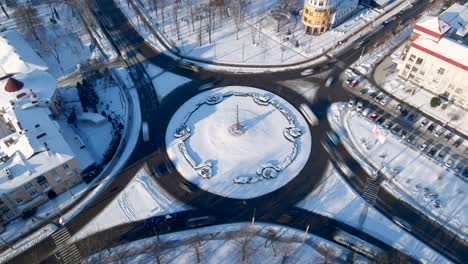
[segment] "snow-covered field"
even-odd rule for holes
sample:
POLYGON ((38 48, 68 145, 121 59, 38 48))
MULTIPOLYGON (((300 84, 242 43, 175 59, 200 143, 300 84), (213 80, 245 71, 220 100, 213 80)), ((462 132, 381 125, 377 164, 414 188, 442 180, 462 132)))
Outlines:
POLYGON ((151 216, 167 214, 178 211, 186 210, 189 208, 180 203, 174 198, 168 194, 158 185, 153 181, 144 167, 139 170, 135 176, 110 204, 73 237, 76 240, 83 238, 91 234, 122 224, 147 218, 151 216))
POLYGON ((156 93, 160 102, 164 100, 165 97, 178 87, 187 83, 191 81, 190 79, 170 72, 164 70, 150 63, 146 64, 146 69, 149 75, 152 80, 153 86, 156 89, 156 93))
POLYGON ((285 185, 301 171, 308 159, 311 148, 311 139, 309 129, 305 120, 297 110, 285 100, 271 93, 255 88, 233 86, 203 92, 194 97, 187 102, 175 113, 170 122, 166 134, 166 144, 168 154, 178 171, 188 180, 197 185, 202 189, 222 196, 243 199, 251 198, 271 192, 285 185), (239 109, 239 122, 245 129, 245 133, 239 136, 232 135, 229 130, 232 125, 236 123, 237 105, 239 109), (287 137, 287 128, 291 126, 291 122, 301 130, 302 135, 292 140, 287 137), (252 97, 245 95, 249 93, 268 96, 272 101, 264 105, 254 101, 252 97), (176 131, 184 125, 191 130, 189 138, 175 137, 176 131), (261 176, 261 169, 273 167, 275 175, 268 177, 261 176), (204 103, 212 95, 219 95, 222 101, 216 104, 204 103), (292 117, 290 122, 272 103, 276 102, 292 117), (246 179, 255 179, 252 183, 238 184, 233 182, 239 178, 246 179), (211 175, 204 176, 199 174, 202 167, 211 170, 211 175), (230 95, 234 92, 242 95, 230 95))
POLYGON ((322 183, 316 189, 300 202, 296 206, 339 220, 357 228, 380 239, 390 245, 408 254, 412 255, 425 263, 451 263, 446 259, 437 253, 418 240, 384 216, 374 208, 369 206, 342 178, 336 170, 330 165, 322 183))
MULTIPOLYGON (((297 11, 302 8, 302 2, 292 3, 291 10, 294 10, 295 14, 287 14, 280 23, 280 27, 278 32, 277 22, 270 13, 282 4, 277 1, 249 1, 244 10, 243 17, 239 19, 234 7, 228 8, 230 16, 223 16, 221 20, 216 9, 213 20, 204 13, 204 4, 208 1, 198 0, 180 4, 172 3, 165 5, 164 17, 159 10, 151 8, 147 2, 135 1, 130 1, 133 5, 123 0, 116 0, 123 11, 142 35, 156 46, 159 46, 151 32, 142 21, 148 19, 153 27, 165 36, 167 42, 179 49, 181 54, 188 57, 212 61, 242 64, 277 64, 298 62, 313 58, 338 45, 340 41, 359 30, 367 24, 376 20, 380 13, 374 10, 360 9, 355 16, 329 32, 316 36, 304 34, 305 28, 297 11), (144 15, 144 18, 138 18, 137 13, 133 8, 135 4, 144 15), (214 25, 214 29, 211 33, 211 42, 209 33, 206 29, 208 24, 214 25), (195 16, 192 24, 191 11, 195 16)), ((385 9, 389 9, 402 1, 395 1, 385 9)))
MULTIPOLYGON (((446 226, 455 230, 461 235, 466 236, 468 229, 468 200, 466 194, 466 182, 455 176, 453 172, 431 160, 426 156, 404 144, 399 137, 380 129, 386 140, 382 143, 377 140, 373 131, 375 125, 355 111, 345 111, 343 119, 345 136, 350 139, 354 151, 358 151, 375 169, 381 167, 387 178, 387 182, 382 186, 421 210, 446 226), (398 175, 391 173, 394 169, 399 169, 398 175), (439 208, 435 207, 437 203, 441 204, 439 208)), ((334 120, 343 114, 338 104, 334 104, 332 108, 330 119, 334 120)))
MULTIPOLYGON (((321 263, 325 261, 341 262, 346 259, 348 250, 338 245, 309 234, 305 236, 303 232, 281 226, 257 223, 253 226, 248 223, 239 223, 214 226, 173 233, 137 241, 111 249, 111 256, 105 251, 89 259, 92 263, 98 259, 109 261, 106 263, 118 263, 122 261, 126 263, 154 263, 157 255, 165 263, 197 263, 197 257, 196 250, 198 250, 201 263, 243 263, 242 245, 246 240, 245 263, 321 263), (163 249, 159 252, 151 249, 151 245, 159 245, 163 245, 163 249), (275 237, 273 243, 269 238, 275 237), (171 245, 164 249, 166 243, 171 245)), ((355 263, 369 263, 364 257, 354 255, 355 263)))

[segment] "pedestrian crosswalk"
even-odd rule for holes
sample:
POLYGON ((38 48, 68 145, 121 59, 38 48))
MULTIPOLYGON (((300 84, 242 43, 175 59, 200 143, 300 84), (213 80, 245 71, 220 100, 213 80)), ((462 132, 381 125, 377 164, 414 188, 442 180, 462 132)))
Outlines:
POLYGON ((374 205, 376 200, 377 196, 380 186, 378 182, 376 180, 369 177, 367 180, 366 185, 364 189, 363 196, 364 200, 368 202, 370 205, 374 205))
POLYGON ((81 256, 78 250, 78 249, 74 243, 67 243, 67 242, 71 236, 66 227, 64 227, 52 234, 52 238, 54 242, 58 249, 58 256, 56 257, 60 258, 61 263, 67 264, 71 264, 78 263, 81 261, 81 256))

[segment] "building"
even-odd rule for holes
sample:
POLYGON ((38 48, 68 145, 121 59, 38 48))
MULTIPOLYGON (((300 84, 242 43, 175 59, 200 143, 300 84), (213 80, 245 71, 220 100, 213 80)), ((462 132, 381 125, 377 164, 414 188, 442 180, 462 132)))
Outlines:
POLYGON ((61 99, 57 91, 55 78, 47 72, 47 66, 22 37, 15 31, 8 31, 0 34, 0 224, 4 224, 45 201, 67 190, 82 181, 81 172, 82 165, 76 158, 75 153, 65 139, 60 126, 54 119, 62 110, 61 99))
POLYGON ((428 16, 421 18, 416 24, 411 35, 406 44, 398 62, 397 70, 400 77, 413 83, 462 107, 468 110, 468 40, 466 27, 468 27, 468 5, 454 4, 438 17, 428 16))
POLYGON ((306 34, 321 34, 338 25, 353 15, 358 5, 359 0, 305 0, 301 18, 302 22, 306 27, 306 34))

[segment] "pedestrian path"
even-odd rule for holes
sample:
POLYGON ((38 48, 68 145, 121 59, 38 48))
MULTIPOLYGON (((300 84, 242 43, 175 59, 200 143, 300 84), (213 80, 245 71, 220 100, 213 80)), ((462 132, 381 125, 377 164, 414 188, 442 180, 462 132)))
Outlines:
POLYGON ((67 243, 71 236, 66 227, 64 227, 52 234, 52 238, 54 242, 58 249, 56 257, 62 262, 60 263, 68 264, 72 264, 81 262, 81 256, 75 244, 71 242, 71 244, 67 243))

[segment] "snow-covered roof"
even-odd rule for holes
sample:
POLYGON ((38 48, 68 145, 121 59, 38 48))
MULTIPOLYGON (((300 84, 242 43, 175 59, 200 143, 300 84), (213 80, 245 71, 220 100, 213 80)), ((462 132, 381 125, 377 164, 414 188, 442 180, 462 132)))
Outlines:
POLYGON ((458 35, 461 37, 465 37, 467 35, 468 31, 468 3, 467 3, 463 5, 456 3, 451 6, 439 16, 442 19, 451 25, 453 29, 456 33, 458 35))
POLYGON ((100 114, 88 112, 83 112, 76 118, 80 121, 85 121, 90 122, 95 124, 99 124, 107 120, 106 119, 106 118, 100 114))
POLYGON ((422 18, 416 23, 415 29, 416 28, 421 27, 438 35, 442 36, 451 29, 451 25, 446 22, 440 18, 439 17, 431 16, 426 16, 422 18))
POLYGON ((51 111, 46 107, 32 107, 25 109, 19 107, 15 107, 10 110, 15 112, 11 116, 16 116, 17 120, 22 124, 23 130, 12 134, 0 140, 1 154, 9 157, 6 161, 0 164, 0 193, 8 192, 22 185, 60 165, 74 158, 74 154, 61 134, 59 125, 49 117, 51 111))
POLYGON ((5 90, 5 85, 9 82, 10 78, 0 80, 0 107, 6 107, 10 105, 10 101, 16 102, 18 98, 21 94, 25 93, 29 94, 31 91, 37 95, 37 97, 43 100, 51 100, 56 90, 56 82, 55 78, 46 71, 38 70, 37 69, 31 72, 16 74, 11 77, 15 79, 20 82, 25 86, 21 89, 15 92, 10 92, 5 90))
POLYGON ((24 73, 32 71, 36 69, 43 70, 47 70, 48 68, 46 64, 25 40, 22 36, 15 31, 11 30, 1 33, 0 34, 0 73, 24 73))
POLYGON ((377 5, 381 7, 383 7, 389 4, 392 0, 373 0, 373 2, 377 5))
POLYGON ((417 38, 413 43, 413 45, 419 46, 429 50, 437 55, 442 56, 460 64, 466 66, 464 67, 468 66, 468 47, 464 45, 452 40, 447 38, 443 38, 436 42, 430 39, 424 38, 417 38))

